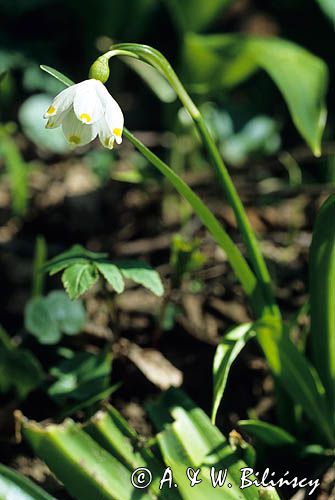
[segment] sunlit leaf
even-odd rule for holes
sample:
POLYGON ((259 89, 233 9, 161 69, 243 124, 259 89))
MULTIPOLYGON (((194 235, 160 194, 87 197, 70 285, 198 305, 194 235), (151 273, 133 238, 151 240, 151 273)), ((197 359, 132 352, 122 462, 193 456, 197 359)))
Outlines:
POLYGON ((213 368, 213 398, 212 421, 215 422, 217 413, 226 385, 230 369, 232 364, 248 341, 251 338, 255 336, 255 332, 253 329, 253 325, 249 323, 235 327, 224 335, 217 348, 214 359, 213 368))
POLYGON ((117 293, 122 293, 124 289, 124 281, 121 273, 117 266, 111 263, 103 262, 97 262, 96 264, 97 268, 104 277, 109 284, 114 288, 117 293))
POLYGON ((98 279, 98 273, 96 268, 94 264, 88 263, 84 263, 80 264, 73 264, 66 268, 62 276, 62 281, 65 289, 69 295, 69 297, 73 300, 78 298, 93 286, 98 279))
POLYGON ((153 269, 149 265, 142 261, 136 261, 129 260, 127 261, 115 261, 123 276, 143 286, 151 291, 156 295, 159 296, 163 295, 164 291, 163 285, 160 278, 159 274, 153 269))

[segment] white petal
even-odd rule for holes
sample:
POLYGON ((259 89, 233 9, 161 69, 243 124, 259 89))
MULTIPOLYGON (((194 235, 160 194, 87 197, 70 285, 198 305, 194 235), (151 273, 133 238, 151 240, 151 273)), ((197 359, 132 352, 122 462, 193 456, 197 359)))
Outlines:
POLYGON ((46 128, 50 128, 51 129, 59 127, 62 123, 68 113, 70 112, 71 108, 69 108, 49 118, 46 124, 46 128))
POLYGON ((105 113, 105 119, 110 130, 115 138, 116 144, 121 144, 122 140, 122 135, 124 123, 124 118, 121 109, 115 100, 114 100, 111 95, 105 113))
POLYGON ((112 132, 108 126, 108 125, 104 117, 102 117, 94 126, 97 130, 101 144, 105 147, 109 149, 113 149, 114 143, 114 137, 112 132))
POLYGON ((84 123, 89 124, 97 122, 101 117, 104 111, 103 106, 96 90, 96 80, 91 79, 80 83, 77 87, 75 93, 73 107, 74 107, 74 111, 78 119, 84 123))
POLYGON ((77 85, 72 85, 61 92, 56 96, 51 105, 48 109, 44 115, 44 118, 49 118, 57 115, 70 108, 73 102, 74 95, 75 93, 75 89, 77 85))
POLYGON ((83 123, 79 120, 72 109, 66 114, 63 120, 62 126, 64 134, 66 138, 69 143, 76 146, 83 145, 87 144, 93 140, 94 140, 97 134, 97 129, 95 126, 89 125, 83 123))

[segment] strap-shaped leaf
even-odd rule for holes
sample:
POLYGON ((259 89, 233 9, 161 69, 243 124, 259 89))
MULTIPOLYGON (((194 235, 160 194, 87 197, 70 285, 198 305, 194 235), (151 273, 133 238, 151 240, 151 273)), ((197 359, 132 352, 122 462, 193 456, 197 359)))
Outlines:
POLYGON ((0 498, 6 500, 56 500, 55 498, 45 492, 34 483, 27 478, 10 468, 0 464, 0 498))
POLYGON ((311 318, 311 348, 312 360, 325 387, 331 413, 335 416, 335 195, 331 195, 326 201, 320 210, 314 229, 310 255, 310 296, 311 318))
POLYGON ((248 324, 240 325, 232 329, 225 334, 219 344, 216 350, 213 366, 213 397, 212 418, 212 422, 215 423, 217 413, 226 385, 230 369, 234 361, 250 338, 256 335, 251 323, 248 324))
POLYGON ((276 447, 291 446, 297 444, 296 439, 290 434, 283 429, 272 424, 258 420, 242 420, 238 422, 240 428, 252 437, 256 439, 269 446, 276 447))
MULTIPOLYGON (((157 427, 162 430, 158 435, 159 445, 166 464, 170 466, 184 500, 201 500, 205 498, 247 499, 252 500, 260 498, 258 489, 253 486, 240 490, 241 476, 241 468, 246 467, 238 450, 233 450, 223 435, 211 422, 207 415, 199 408, 180 390, 172 389, 163 394, 159 401, 152 404, 148 408, 150 416, 157 427), (224 486, 213 488, 211 474, 212 466, 217 470, 228 468, 228 473, 224 486), (192 488, 185 474, 186 467, 201 468, 199 478, 203 482, 192 488), (229 482, 232 487, 227 487, 229 482)), ((271 499, 279 499, 276 490, 267 491, 271 499)))
POLYGON ((131 483, 129 471, 115 458, 100 446, 86 433, 77 426, 72 420, 68 419, 61 425, 51 425, 43 427, 31 422, 23 422, 23 434, 29 442, 37 455, 44 460, 55 475, 64 485, 73 498, 80 500, 90 500, 94 499, 109 500, 150 500, 149 495, 143 490, 135 490, 131 483))
POLYGON ((270 318, 267 318, 254 324, 258 341, 261 345, 273 374, 277 377, 278 381, 295 403, 300 404, 303 408, 307 417, 313 422, 315 430, 328 445, 334 446, 335 442, 335 432, 326 399, 324 387, 315 370, 309 363, 305 357, 291 341, 286 331, 283 331, 280 323, 270 318))

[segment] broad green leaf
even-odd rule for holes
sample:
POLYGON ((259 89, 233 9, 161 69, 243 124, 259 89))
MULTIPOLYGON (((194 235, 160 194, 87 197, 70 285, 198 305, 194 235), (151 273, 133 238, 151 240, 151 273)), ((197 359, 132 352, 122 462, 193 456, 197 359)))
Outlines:
POLYGON ((43 370, 37 358, 28 350, 14 347, 10 349, 0 345, 0 392, 5 393, 13 388, 19 399, 24 399, 29 393, 40 385, 44 377, 43 370))
POLYGON ((0 498, 4 500, 56 500, 55 498, 45 492, 29 479, 18 473, 14 470, 1 464, 0 465, 0 498))
POLYGON ((212 418, 212 422, 215 423, 217 413, 226 385, 230 369, 232 364, 248 341, 251 337, 255 336, 255 332, 251 323, 234 327, 224 335, 216 350, 213 366, 213 397, 212 418))
POLYGON ((63 134, 61 128, 49 129, 45 128, 46 121, 43 116, 52 101, 52 96, 47 94, 36 94, 27 98, 20 107, 18 117, 25 135, 40 149, 53 152, 59 154, 64 154, 70 151, 70 147, 67 143, 63 134))
POLYGON ((40 343, 45 344, 55 344, 61 339, 62 333, 70 335, 74 335, 80 332, 86 320, 86 314, 82 302, 78 301, 74 302, 70 300, 65 292, 61 291, 55 291, 44 297, 37 297, 30 300, 27 305, 25 311, 25 326, 27 330, 37 338, 40 343))
POLYGON ((335 4, 333 0, 316 0, 322 10, 329 18, 334 24, 335 22, 335 4))
POLYGON ((62 276, 62 280, 64 287, 72 300, 79 298, 83 294, 90 288, 93 286, 98 279, 98 273, 96 268, 94 264, 86 263, 81 264, 73 264, 69 267, 66 268, 62 276))
POLYGON ((79 500, 90 500, 94 499, 109 500, 150 500, 149 495, 143 490, 135 490, 131 483, 129 470, 110 454, 96 443, 93 439, 71 420, 67 419, 63 424, 59 425, 40 426, 33 422, 23 421, 22 433, 28 441, 37 455, 46 462, 49 468, 63 484, 73 498, 79 500))
POLYGON ((106 411, 100 411, 91 418, 84 430, 90 434, 95 440, 100 445, 123 463, 128 468, 130 472, 139 467, 146 467, 151 471, 153 478, 149 491, 156 497, 163 499, 179 500, 180 496, 174 492, 164 491, 159 490, 160 479, 163 475, 165 468, 163 462, 158 460, 149 448, 143 446, 143 441, 131 427, 127 423, 115 408, 108 406, 106 411))
POLYGON ((47 305, 50 311, 52 316, 57 323, 61 331, 69 335, 74 335, 80 332, 86 320, 86 315, 83 303, 79 300, 75 301, 71 301, 64 291, 52 291, 45 299, 47 305))
POLYGON ((254 323, 258 342, 259 342, 265 354, 270 367, 273 373, 281 385, 287 392, 295 403, 301 405, 306 415, 312 422, 315 433, 329 445, 334 447, 335 441, 335 434, 325 395, 325 390, 316 372, 304 356, 292 342, 289 337, 287 332, 282 330, 282 327, 278 321, 269 318, 254 323))
POLYGON ((203 30, 219 17, 217 16, 224 11, 227 7, 231 5, 232 0, 208 0, 204 1, 194 0, 165 0, 165 2, 170 11, 172 19, 174 20, 175 24, 179 30, 183 32, 203 30))
POLYGON ((269 446, 276 447, 287 446, 291 446, 297 444, 296 439, 290 434, 281 428, 271 424, 257 420, 242 420, 238 422, 240 428, 252 437, 256 439, 269 446))
POLYGON ((61 332, 56 320, 53 316, 44 298, 42 297, 38 297, 32 299, 27 303, 24 316, 26 330, 36 337, 41 344, 56 344, 61 338, 61 332))
POLYGON ((331 195, 322 206, 319 213, 315 224, 310 254, 310 299, 311 321, 311 350, 312 360, 324 385, 331 413, 335 416, 335 195, 331 195))
POLYGON ((117 266, 124 277, 133 281, 143 286, 153 292, 155 295, 159 296, 163 295, 164 291, 163 285, 160 278, 159 274, 146 263, 141 261, 130 261, 113 261, 117 266))
MULTIPOLYGON (((216 498, 241 499, 245 498, 251 500, 259 498, 258 490, 254 486, 240 491, 241 468, 246 466, 240 457, 240 450, 233 450, 223 435, 211 422, 207 415, 190 400, 182 391, 170 389, 156 402, 151 404, 148 409, 155 426, 162 430, 157 436, 160 449, 166 463, 171 467, 180 491, 185 500, 200 500, 204 498, 216 498), (227 468, 228 474, 225 485, 221 488, 213 488, 210 479, 210 472, 212 466, 217 470, 227 468), (201 468, 199 477, 203 482, 192 489, 185 475, 186 467, 201 468), (232 485, 231 489, 226 486, 228 482, 232 485)), ((277 493, 273 491, 273 499, 278 499, 277 493)))
POLYGON ((320 145, 326 117, 325 96, 328 83, 328 69, 323 61, 296 44, 285 40, 273 37, 263 38, 231 34, 202 36, 193 34, 188 34, 185 39, 184 52, 184 61, 189 83, 194 84, 206 91, 215 88, 234 86, 242 81, 258 69, 262 69, 267 72, 281 92, 286 102, 296 127, 317 156, 321 154, 320 145))
POLYGON ((54 398, 57 402, 61 403, 65 400, 70 400, 81 401, 92 397, 97 393, 107 390, 111 371, 111 357, 105 353, 98 355, 91 353, 81 352, 76 354, 70 359, 65 360, 51 370, 51 374, 59 380, 51 385, 48 391, 49 395, 54 398))
POLYGON ((124 290, 124 281, 121 273, 117 266, 111 263, 105 262, 96 262, 96 266, 99 271, 104 277, 109 284, 114 288, 117 293, 122 293, 124 290))

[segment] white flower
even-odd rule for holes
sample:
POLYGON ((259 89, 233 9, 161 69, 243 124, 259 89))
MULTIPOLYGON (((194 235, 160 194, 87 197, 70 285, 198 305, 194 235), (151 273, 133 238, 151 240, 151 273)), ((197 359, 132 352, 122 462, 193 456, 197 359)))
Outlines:
POLYGON ((55 128, 61 125, 65 136, 69 143, 76 146, 88 144, 98 136, 103 146, 112 149, 115 141, 119 145, 122 141, 122 136, 124 121, 123 114, 118 104, 109 93, 101 81, 94 79, 89 79, 77 84, 70 86, 58 94, 44 115, 44 119, 48 119, 46 126, 48 128, 55 128))

